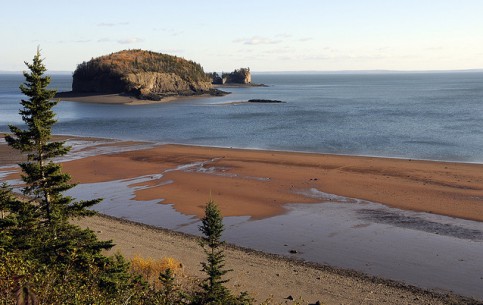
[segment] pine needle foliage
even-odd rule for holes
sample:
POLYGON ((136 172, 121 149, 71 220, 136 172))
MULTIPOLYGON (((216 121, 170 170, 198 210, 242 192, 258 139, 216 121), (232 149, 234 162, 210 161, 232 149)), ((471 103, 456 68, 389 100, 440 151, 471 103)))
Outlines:
POLYGON ((62 195, 64 192, 72 188, 74 184, 70 183, 70 176, 62 172, 60 164, 53 163, 54 158, 64 156, 71 149, 64 142, 52 141, 52 127, 56 123, 55 114, 52 108, 59 102, 54 99, 56 91, 47 89, 50 82, 50 77, 44 75, 46 68, 42 62, 40 52, 38 49, 32 63, 25 63, 31 72, 23 72, 26 82, 20 86, 21 92, 29 98, 21 101, 22 108, 19 112, 26 126, 24 130, 16 126, 9 126, 12 135, 8 135, 4 138, 10 146, 22 152, 27 154, 27 161, 19 164, 23 172, 22 178, 26 185, 23 191, 37 206, 34 216, 40 220, 39 225, 48 227, 54 239, 60 228, 67 223, 70 217, 94 215, 93 211, 86 209, 100 201, 99 199, 84 201, 75 201, 70 197, 62 195))
POLYGON ((222 215, 217 205, 210 199, 205 208, 205 215, 202 219, 199 229, 203 235, 201 243, 207 256, 206 262, 202 262, 202 271, 208 276, 201 285, 202 291, 196 295, 192 304, 202 304, 219 305, 224 304, 231 305, 251 304, 252 300, 246 293, 242 293, 238 296, 233 296, 231 292, 223 285, 229 281, 222 277, 232 270, 225 268, 225 257, 223 248, 224 243, 221 239, 224 228, 222 215))
MULTIPOLYGON (((56 123, 55 114, 52 108, 58 103, 53 100, 56 91, 47 88, 51 79, 43 74, 47 72, 38 49, 32 63, 26 63, 29 71, 24 73, 26 82, 19 87, 26 98, 21 101, 22 108, 19 113, 25 124, 25 129, 10 125, 11 134, 4 137, 9 145, 27 155, 27 161, 19 164, 22 170, 22 179, 25 185, 22 190, 26 199, 19 199, 13 195, 11 188, 7 184, 0 185, 0 208, 2 217, 0 221, 0 258, 13 253, 27 263, 37 266, 24 276, 26 282, 35 282, 35 278, 41 277, 47 274, 59 274, 56 285, 65 285, 65 279, 74 277, 97 283, 98 288, 108 293, 114 293, 126 285, 119 278, 128 279, 128 265, 118 263, 119 259, 106 257, 102 254, 103 250, 110 249, 113 245, 111 241, 99 241, 93 231, 70 224, 69 220, 74 217, 90 216, 96 213, 87 209, 101 200, 76 201, 63 193, 73 187, 68 174, 62 172, 61 166, 53 160, 64 155, 71 149, 62 142, 52 141, 52 127, 56 123), (99 274, 95 279, 92 274, 99 274)), ((19 274, 11 273, 11 277, 16 278, 19 274)))
POLYGON ((224 227, 221 214, 217 206, 213 201, 209 201, 205 209, 205 216, 201 219, 202 224, 199 228, 203 235, 202 245, 207 256, 207 262, 202 262, 202 271, 206 273, 208 277, 202 286, 208 295, 212 295, 214 297, 217 295, 226 293, 226 288, 222 285, 228 281, 221 278, 230 270, 224 270, 224 252, 221 247, 224 243, 221 238, 224 227))

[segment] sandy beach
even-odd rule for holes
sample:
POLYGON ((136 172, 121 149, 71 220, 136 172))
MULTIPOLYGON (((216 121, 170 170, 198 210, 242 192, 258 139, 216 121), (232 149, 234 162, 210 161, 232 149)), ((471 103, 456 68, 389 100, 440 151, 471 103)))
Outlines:
MULTIPOLYGON (((303 304, 314 304, 319 301, 323 304, 457 304, 478 304, 475 301, 450 294, 426 291, 415 287, 364 275, 357 272, 310 264, 291 260, 229 245, 225 251, 227 268, 234 269, 226 276, 230 280, 226 285, 235 292, 248 291, 250 295, 260 302, 271 298, 275 304, 293 304, 285 298, 291 296, 296 299, 300 298, 304 300, 303 304)), ((200 262, 205 260, 205 255, 198 242, 197 238, 161 229, 109 217, 98 216, 80 220, 75 222, 83 227, 88 227, 96 232, 101 239, 112 239, 116 245, 109 253, 119 252, 129 258, 139 255, 153 258, 174 257, 184 265, 182 274, 184 278, 203 278, 204 276, 200 271, 200 262)))
POLYGON ((209 96, 208 94, 196 96, 170 96, 164 97, 160 100, 157 101, 153 100, 149 100, 139 99, 133 96, 122 94, 98 94, 86 93, 60 92, 54 97, 62 101, 71 102, 93 103, 106 104, 114 104, 137 105, 142 105, 162 103, 185 100, 190 99, 209 96))

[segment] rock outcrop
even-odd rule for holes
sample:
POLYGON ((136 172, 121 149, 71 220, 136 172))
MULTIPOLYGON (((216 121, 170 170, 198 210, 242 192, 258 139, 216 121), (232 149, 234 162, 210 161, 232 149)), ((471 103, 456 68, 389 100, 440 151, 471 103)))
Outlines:
POLYGON ((126 50, 93 59, 78 65, 73 75, 72 91, 78 93, 121 93, 149 99, 158 99, 168 95, 194 95, 213 92, 211 81, 199 64, 179 57, 147 51, 137 50, 126 50))
MULTIPOLYGON (((239 68, 241 69, 237 69, 230 73, 222 73, 221 79, 221 83, 224 84, 251 84, 251 75, 250 68, 239 68)), ((219 77, 218 78, 213 77, 213 83, 219 83, 220 81, 219 76, 215 73, 215 75, 219 77)))
POLYGON ((278 100, 262 99, 250 99, 249 101, 248 99, 248 103, 284 103, 286 102, 278 100))
POLYGON ((209 82, 197 81, 192 81, 190 82, 183 79, 175 73, 149 72, 142 73, 131 73, 124 76, 124 80, 126 81, 128 91, 145 96, 152 94, 166 95, 171 94, 190 95, 190 93, 199 93, 208 92, 212 87, 209 82))

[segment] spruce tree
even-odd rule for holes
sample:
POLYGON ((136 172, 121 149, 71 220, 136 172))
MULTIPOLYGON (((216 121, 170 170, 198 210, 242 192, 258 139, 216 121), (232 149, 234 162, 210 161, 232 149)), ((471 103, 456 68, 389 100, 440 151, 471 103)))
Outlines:
POLYGON ((201 243, 207 256, 207 261, 201 263, 203 272, 207 273, 207 277, 201 285, 202 292, 196 296, 192 304, 232 305, 251 304, 252 300, 244 291, 238 296, 233 296, 229 290, 223 285, 229 281, 222 278, 225 274, 233 270, 228 269, 224 269, 224 265, 225 257, 223 248, 224 244, 221 238, 224 229, 223 218, 217 206, 213 201, 209 201, 205 208, 205 215, 202 219, 199 228, 203 235, 201 243))
POLYGON ((18 199, 13 193, 12 188, 5 183, 0 186, 0 209, 1 213, 0 224, 0 253, 15 249, 18 250, 30 249, 35 244, 35 240, 37 219, 37 208, 33 205, 18 199))
POLYGON ((67 154, 70 148, 65 143, 52 140, 52 128, 56 121, 53 108, 59 102, 54 99, 56 91, 47 88, 50 82, 50 77, 44 75, 46 69, 38 49, 31 64, 26 62, 29 72, 24 72, 25 83, 20 86, 20 90, 29 99, 22 99, 21 103, 23 107, 19 112, 26 126, 26 130, 12 125, 9 126, 12 134, 4 137, 9 145, 27 155, 27 161, 19 164, 23 172, 22 178, 25 183, 23 190, 24 195, 29 198, 28 205, 14 205, 10 204, 11 218, 15 218, 15 233, 23 232, 31 238, 34 236, 38 243, 26 245, 32 251, 32 255, 44 263, 63 262, 71 261, 81 257, 85 260, 89 260, 88 255, 100 255, 100 250, 112 247, 111 242, 99 242, 93 233, 69 224, 68 220, 72 217, 94 215, 93 211, 87 209, 101 200, 76 201, 62 193, 75 186, 70 181, 70 176, 62 171, 60 165, 54 162, 54 158, 67 154))
POLYGON ((224 244, 221 240, 221 237, 224 227, 221 214, 217 206, 213 201, 209 201, 205 209, 205 216, 201 219, 202 224, 199 228, 203 235, 202 244, 207 257, 207 262, 202 262, 202 271, 206 273, 208 276, 202 286, 202 287, 205 292, 205 300, 208 303, 224 299, 228 294, 227 289, 222 285, 228 281, 221 278, 230 270, 224 270, 224 250, 220 247, 224 244))

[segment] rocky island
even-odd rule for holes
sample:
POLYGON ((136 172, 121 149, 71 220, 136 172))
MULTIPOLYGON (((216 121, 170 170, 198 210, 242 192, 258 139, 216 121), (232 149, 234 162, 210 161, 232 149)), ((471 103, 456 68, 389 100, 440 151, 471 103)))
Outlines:
POLYGON ((251 73, 249 68, 241 68, 239 69, 235 69, 233 72, 229 73, 222 73, 222 76, 219 76, 219 74, 215 72, 210 74, 212 81, 212 83, 216 85, 233 84, 251 84, 251 73))
POLYGON ((229 93, 213 88, 211 77, 205 72, 200 64, 180 57, 143 50, 126 50, 91 59, 78 65, 73 74, 72 92, 59 93, 58 97, 117 94, 143 100, 151 100, 158 101, 166 97, 175 96, 189 96, 207 94, 219 96, 229 93))
POLYGON ((213 85, 229 87, 240 87, 238 86, 254 87, 267 86, 263 84, 258 84, 252 83, 250 68, 247 68, 242 68, 236 69, 232 72, 228 73, 222 72, 221 76, 215 72, 208 74, 212 81, 213 85))

